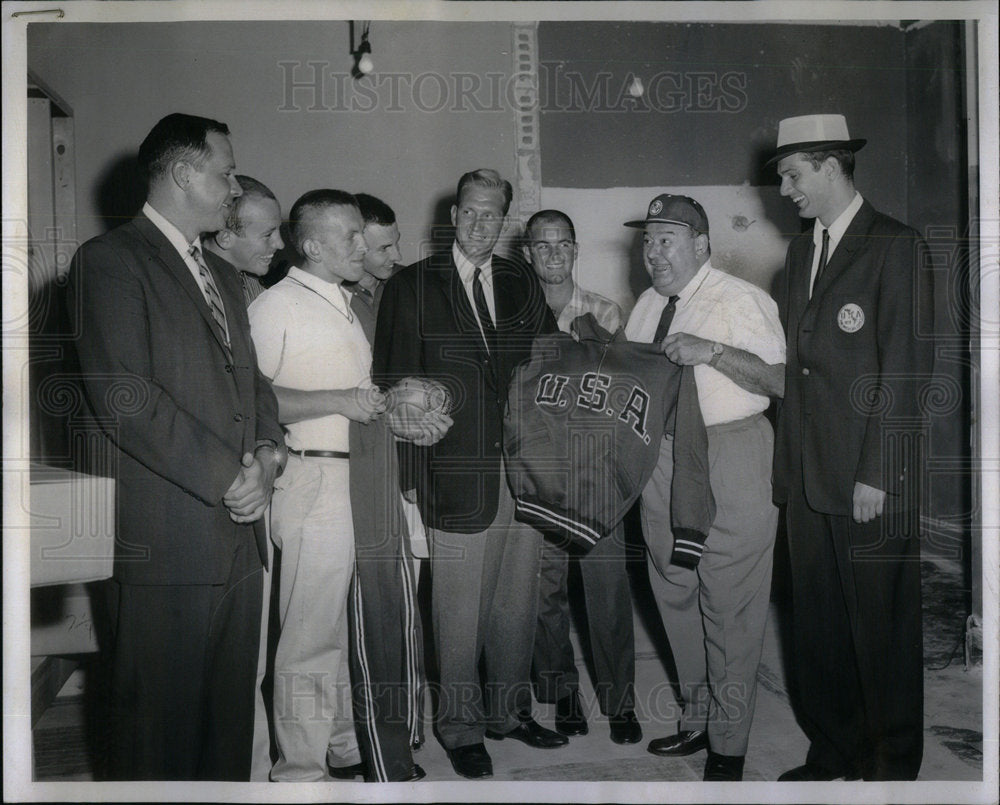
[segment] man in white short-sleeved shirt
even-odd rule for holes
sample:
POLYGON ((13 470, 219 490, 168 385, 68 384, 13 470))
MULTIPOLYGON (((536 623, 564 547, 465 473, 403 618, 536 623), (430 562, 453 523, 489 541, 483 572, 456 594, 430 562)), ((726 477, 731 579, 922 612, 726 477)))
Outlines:
POLYGON ((785 344, 776 304, 760 288, 711 267, 707 216, 696 200, 664 193, 651 201, 646 218, 625 225, 643 229, 643 257, 654 286, 641 295, 625 329, 629 340, 660 343, 667 358, 680 365, 693 365, 701 410, 708 434, 711 487, 717 513, 704 546, 673 539, 670 522, 670 484, 672 476, 672 439, 664 438, 657 467, 641 498, 643 530, 648 549, 648 573, 677 669, 682 711, 677 734, 651 741, 648 751, 659 756, 683 756, 708 748, 705 781, 741 780, 754 707, 756 680, 768 604, 778 512, 772 502, 771 478, 773 431, 764 414, 771 396, 782 396, 785 344))
POLYGON ((272 537, 282 552, 279 586, 280 633, 274 671, 274 719, 278 758, 271 771, 271 780, 305 782, 352 775, 361 762, 352 714, 349 666, 348 596, 354 565, 354 539, 349 491, 349 421, 370 422, 385 410, 384 396, 370 384, 371 349, 341 282, 359 280, 364 270, 363 220, 353 195, 337 190, 314 190, 299 198, 290 212, 292 238, 303 260, 281 281, 257 298, 249 308, 252 333, 262 373, 271 379, 279 405, 279 420, 285 428, 290 459, 272 498, 272 537))

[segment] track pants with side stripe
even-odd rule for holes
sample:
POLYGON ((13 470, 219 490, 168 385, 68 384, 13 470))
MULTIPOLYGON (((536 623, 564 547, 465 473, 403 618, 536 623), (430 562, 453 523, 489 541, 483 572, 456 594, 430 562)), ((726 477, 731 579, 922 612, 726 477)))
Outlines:
POLYGON ((365 425, 351 422, 351 493, 355 532, 356 565, 350 603, 352 697, 358 740, 369 782, 389 782, 407 779, 413 772, 412 746, 424 739, 420 708, 423 676, 423 643, 413 568, 399 494, 394 441, 382 422, 365 425))

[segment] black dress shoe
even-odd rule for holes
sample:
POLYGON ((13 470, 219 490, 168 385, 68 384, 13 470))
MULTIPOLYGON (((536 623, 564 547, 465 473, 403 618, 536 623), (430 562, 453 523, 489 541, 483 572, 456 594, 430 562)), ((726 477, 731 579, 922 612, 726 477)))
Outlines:
POLYGON ((619 715, 609 717, 611 737, 612 741, 618 744, 631 744, 638 743, 642 738, 642 731, 634 711, 628 711, 619 715))
POLYGON ((330 773, 335 779, 350 780, 359 777, 365 777, 366 773, 366 765, 362 762, 353 765, 342 767, 328 767, 330 773))
POLYGON ((521 741, 526 744, 535 748, 554 748, 566 745, 569 741, 565 736, 541 726, 533 719, 523 720, 513 731, 502 733, 487 729, 485 736, 493 740, 502 740, 506 737, 521 741))
POLYGON ((410 775, 399 781, 402 782, 407 782, 418 781, 426 777, 426 773, 422 767, 417 764, 414 764, 410 775))
POLYGON ((709 751, 703 779, 704 781, 717 782, 742 781, 745 756, 731 756, 719 754, 709 751))
POLYGON ((647 748, 650 753, 660 756, 687 756, 708 748, 708 738, 706 730, 685 730, 667 737, 652 740, 647 748))
POLYGON ((578 690, 556 701, 555 730, 564 736, 583 735, 589 732, 588 724, 580 703, 578 690))
POLYGON ((852 770, 846 770, 832 771, 821 766, 807 763, 787 771, 778 777, 778 781, 802 782, 817 781, 829 781, 842 779, 850 781, 860 779, 860 775, 852 770))
POLYGON ((456 773, 469 779, 479 779, 493 776, 492 761, 484 745, 480 743, 471 745, 462 746, 447 750, 447 754, 456 773))

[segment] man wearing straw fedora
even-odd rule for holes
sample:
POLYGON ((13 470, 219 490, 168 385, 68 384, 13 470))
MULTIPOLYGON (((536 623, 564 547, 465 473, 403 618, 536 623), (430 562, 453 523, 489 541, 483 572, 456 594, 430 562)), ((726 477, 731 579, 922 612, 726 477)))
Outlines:
POLYGON ((796 204, 800 217, 815 219, 813 226, 792 240, 787 253, 781 313, 787 336, 785 395, 778 419, 774 473, 775 502, 785 505, 792 575, 794 656, 798 716, 811 742, 804 764, 782 774, 779 780, 911 780, 917 777, 922 757, 922 650, 919 548, 918 542, 921 426, 920 393, 932 370, 933 352, 929 334, 934 304, 924 243, 916 231, 874 209, 854 188, 854 155, 867 141, 850 138, 844 116, 825 114, 789 118, 780 122, 776 152, 767 164, 777 163, 782 193, 796 204))

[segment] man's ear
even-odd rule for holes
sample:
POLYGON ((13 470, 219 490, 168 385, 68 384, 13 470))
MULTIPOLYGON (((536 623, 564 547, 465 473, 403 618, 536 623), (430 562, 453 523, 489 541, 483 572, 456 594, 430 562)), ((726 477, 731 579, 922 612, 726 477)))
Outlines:
POLYGON ((302 254, 311 262, 317 263, 321 261, 321 254, 318 242, 312 238, 307 238, 302 241, 301 250, 302 254))
POLYGON ((522 245, 521 247, 524 258, 528 265, 533 265, 530 248, 526 245, 522 245))
POLYGON ((453 204, 450 209, 450 218, 452 226, 457 226, 457 206, 453 204))
POLYGON ((222 229, 214 234, 214 240, 219 247, 224 250, 231 248, 235 236, 231 230, 227 229, 222 229))
POLYGON ((191 173, 193 169, 190 163, 184 160, 178 160, 171 164, 170 169, 170 174, 175 184, 183 190, 186 190, 190 182, 191 173))
POLYGON ((696 237, 695 241, 696 245, 696 253, 707 253, 709 245, 709 238, 707 234, 703 233, 699 233, 696 237))

